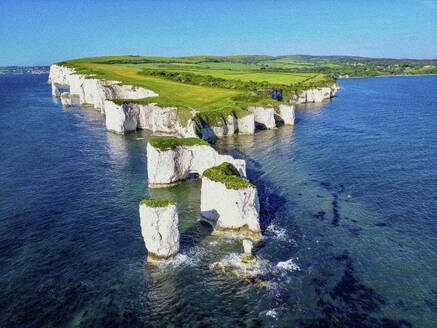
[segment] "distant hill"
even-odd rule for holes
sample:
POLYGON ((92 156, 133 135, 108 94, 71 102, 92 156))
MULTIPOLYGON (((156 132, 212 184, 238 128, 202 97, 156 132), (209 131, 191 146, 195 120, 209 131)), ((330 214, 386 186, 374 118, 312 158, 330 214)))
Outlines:
POLYGON ((5 67, 0 67, 0 74, 45 74, 49 73, 49 66, 9 66, 5 67))

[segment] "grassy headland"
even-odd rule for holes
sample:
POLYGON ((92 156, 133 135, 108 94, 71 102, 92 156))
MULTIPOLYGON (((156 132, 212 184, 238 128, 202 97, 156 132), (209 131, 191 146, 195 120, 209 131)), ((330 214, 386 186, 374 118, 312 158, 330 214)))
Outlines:
POLYGON ((286 101, 299 90, 313 86, 324 86, 335 82, 326 75, 318 73, 266 72, 264 67, 259 63, 276 58, 267 56, 226 56, 222 57, 206 56, 172 58, 162 57, 148 57, 118 56, 116 57, 99 57, 71 60, 57 63, 75 69, 77 73, 101 79, 119 81, 123 84, 128 84, 143 87, 154 91, 160 95, 152 99, 134 100, 126 100, 122 102, 155 102, 160 106, 168 107, 173 106, 185 109, 195 109, 201 112, 206 112, 220 110, 224 108, 241 109, 253 103, 247 103, 248 99, 252 100, 256 96, 257 104, 263 104, 275 102, 269 97, 274 90, 281 90, 286 101))
POLYGON ((146 88, 155 91, 160 96, 141 99, 114 99, 114 103, 155 103, 161 107, 176 107, 178 111, 178 118, 183 124, 187 122, 193 110, 199 112, 193 120, 219 124, 223 123, 227 115, 244 116, 246 107, 250 105, 275 105, 282 101, 288 101, 303 90, 318 87, 331 86, 337 77, 348 77, 427 74, 437 74, 437 60, 422 61, 412 60, 378 59, 356 57, 323 57, 298 55, 274 57, 270 56, 245 55, 243 56, 205 56, 183 57, 156 57, 120 56, 87 58, 65 61, 57 64, 73 68, 80 74, 84 74, 91 78, 98 78, 146 88), (277 90, 283 96, 274 101, 270 96, 277 90))

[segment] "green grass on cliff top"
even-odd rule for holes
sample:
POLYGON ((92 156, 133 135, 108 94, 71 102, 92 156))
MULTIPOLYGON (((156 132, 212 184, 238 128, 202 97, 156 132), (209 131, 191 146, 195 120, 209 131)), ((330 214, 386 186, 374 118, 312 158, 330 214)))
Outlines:
POLYGON ((156 148, 158 148, 162 151, 165 151, 174 149, 178 146, 188 146, 201 145, 210 146, 210 145, 207 141, 197 138, 151 138, 149 141, 150 145, 156 148))
POLYGON ((240 177, 236 169, 229 163, 225 162, 220 165, 208 169, 203 172, 203 176, 213 181, 218 182, 225 184, 227 189, 232 189, 237 190, 250 187, 251 188, 257 188, 249 182, 249 180, 240 177))
MULTIPOLYGON (((107 64, 101 63, 108 61, 123 58, 125 57, 100 57, 96 58, 87 58, 58 63, 70 67, 75 68, 77 73, 91 75, 97 78, 114 81, 119 81, 123 84, 143 87, 154 91, 160 96, 149 99, 145 98, 144 101, 148 103, 155 102, 162 107, 176 107, 194 109, 201 111, 211 111, 220 109, 235 104, 230 98, 243 92, 217 88, 211 88, 175 82, 150 76, 138 75, 142 68, 137 67, 129 67, 125 65, 111 64, 107 64)), ((141 102, 136 100, 132 100, 132 102, 141 102)))
POLYGON ((75 68, 77 73, 84 74, 102 79, 119 81, 123 84, 147 88, 159 94, 159 96, 140 100, 113 100, 118 103, 135 102, 142 102, 146 103, 155 102, 162 107, 177 107, 181 109, 195 109, 201 112, 217 111, 224 108, 243 109, 249 105, 261 105, 276 102, 267 96, 262 95, 258 98, 256 103, 243 101, 247 94, 247 90, 228 89, 183 83, 141 73, 145 68, 154 69, 187 72, 199 75, 209 75, 215 78, 222 78, 231 80, 261 82, 266 82, 274 84, 281 84, 285 87, 295 83, 317 79, 320 74, 310 73, 264 72, 263 61, 273 60, 275 57, 263 56, 227 56, 223 57, 209 56, 183 57, 159 57, 109 56, 78 59, 61 62, 57 64, 75 68))
POLYGON ((165 207, 169 205, 173 205, 177 203, 176 202, 171 200, 143 200, 141 201, 140 201, 139 205, 145 205, 149 207, 165 207))

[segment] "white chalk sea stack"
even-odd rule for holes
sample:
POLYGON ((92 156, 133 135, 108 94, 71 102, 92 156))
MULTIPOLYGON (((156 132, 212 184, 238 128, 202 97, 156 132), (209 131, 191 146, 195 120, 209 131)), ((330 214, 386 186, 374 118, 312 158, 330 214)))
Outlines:
POLYGON ((260 209, 258 195, 256 187, 247 180, 240 177, 236 169, 229 163, 224 163, 219 166, 214 167, 205 171, 202 178, 201 195, 201 215, 209 221, 214 227, 215 233, 226 233, 244 235, 253 240, 259 240, 261 237, 259 218, 260 209))
POLYGON ((145 200, 140 202, 139 207, 141 230, 144 241, 148 252, 148 256, 147 260, 150 262, 164 262, 172 259, 179 252, 179 246, 178 213, 176 203, 168 200, 145 200))
POLYGON ((295 121, 295 107, 291 105, 280 104, 278 107, 277 113, 278 119, 282 121, 286 125, 294 125, 295 121))
POLYGON ((70 95, 68 92, 63 92, 61 95, 61 102, 64 107, 71 107, 72 105, 72 103, 70 95))
POLYGON ((276 127, 276 123, 275 118, 274 116, 275 112, 273 107, 272 107, 250 106, 249 105, 246 109, 254 114, 254 119, 256 123, 260 127, 268 129, 272 129, 276 127))
POLYGON ((252 255, 252 251, 253 245, 252 241, 248 240, 249 239, 244 239, 242 243, 243 244, 243 248, 244 254, 248 255, 252 255))
POLYGON ((153 138, 149 140, 147 147, 147 159, 148 181, 150 187, 162 187, 186 179, 189 174, 198 174, 200 177, 206 169, 219 165, 225 162, 230 162, 237 170, 240 175, 246 177, 246 168, 245 161, 240 159, 235 159, 229 155, 221 155, 204 140, 197 138, 153 138))

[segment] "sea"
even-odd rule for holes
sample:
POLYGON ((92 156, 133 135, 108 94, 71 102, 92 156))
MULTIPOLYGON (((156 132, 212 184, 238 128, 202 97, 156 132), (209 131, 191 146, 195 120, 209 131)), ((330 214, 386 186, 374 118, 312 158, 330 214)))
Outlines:
POLYGON ((242 250, 240 238, 211 235, 211 226, 200 220, 200 180, 194 179, 163 189, 147 189, 147 142, 151 134, 144 130, 120 136, 105 130, 104 117, 91 107, 64 108, 52 97, 47 75, 5 75, 0 79, 0 327, 437 327, 437 76, 371 78, 338 80, 341 89, 336 97, 323 103, 297 106, 295 125, 260 131, 252 136, 231 136, 220 139, 213 145, 218 151, 246 160, 248 177, 258 188, 261 207, 261 224, 264 237, 252 250, 258 261, 255 279, 242 279, 231 272, 221 273, 212 269, 212 263, 237 257, 242 250), (176 200, 179 208, 181 247, 179 255, 167 265, 155 266, 146 262, 147 252, 140 230, 138 202, 147 198, 176 200))

